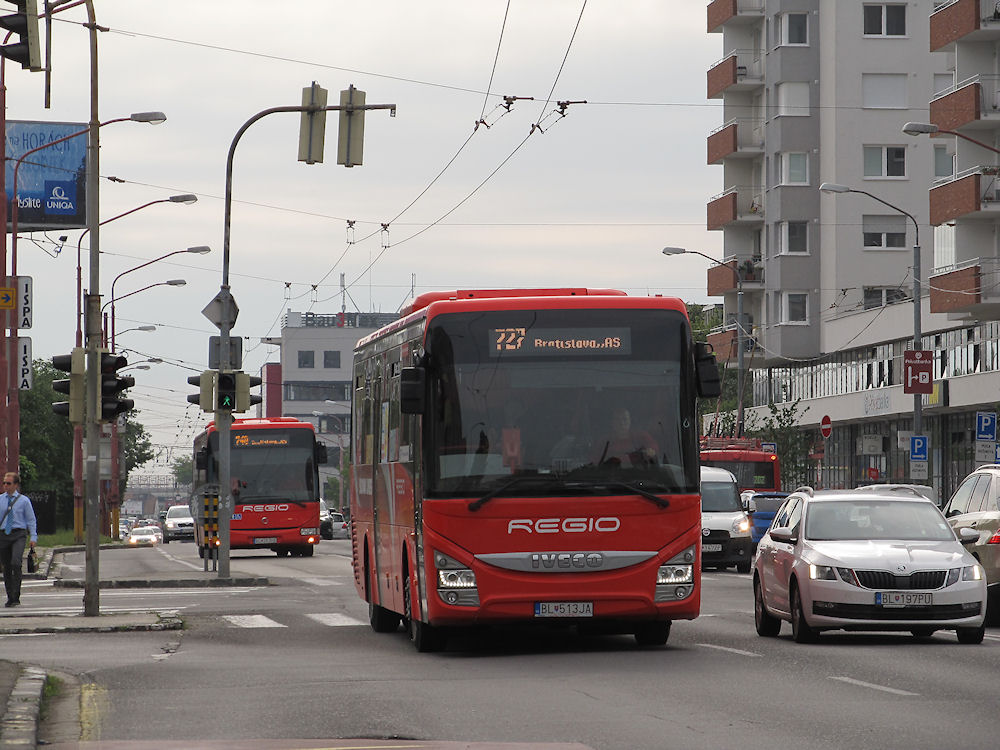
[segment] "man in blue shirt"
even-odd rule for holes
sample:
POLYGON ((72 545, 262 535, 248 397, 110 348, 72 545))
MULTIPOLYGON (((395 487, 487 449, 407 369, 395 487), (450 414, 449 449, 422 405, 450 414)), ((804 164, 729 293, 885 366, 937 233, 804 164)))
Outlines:
POLYGON ((6 472, 3 479, 3 493, 0 497, 0 565, 2 565, 4 582, 7 598, 5 607, 19 606, 24 549, 26 541, 34 548, 37 541, 37 526, 32 504, 28 497, 19 493, 19 475, 14 472, 6 472))

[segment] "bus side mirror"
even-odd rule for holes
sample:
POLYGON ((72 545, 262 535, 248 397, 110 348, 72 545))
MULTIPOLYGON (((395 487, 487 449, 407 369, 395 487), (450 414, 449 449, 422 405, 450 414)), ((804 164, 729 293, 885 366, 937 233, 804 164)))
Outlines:
POLYGON ((208 462, 207 457, 207 450, 203 448, 196 452, 194 457, 195 467, 198 470, 206 470, 208 462))
POLYGON ((699 396, 706 398, 718 398, 721 394, 721 383, 718 365, 712 346, 705 343, 695 343, 695 360, 697 379, 697 388, 699 396))
POLYGON ((405 367, 401 369, 400 380, 400 409, 403 414, 423 414, 426 409, 426 370, 422 367, 405 367))
POLYGON ((316 464, 328 464, 328 450, 326 445, 321 443, 317 443, 314 448, 314 456, 316 464))

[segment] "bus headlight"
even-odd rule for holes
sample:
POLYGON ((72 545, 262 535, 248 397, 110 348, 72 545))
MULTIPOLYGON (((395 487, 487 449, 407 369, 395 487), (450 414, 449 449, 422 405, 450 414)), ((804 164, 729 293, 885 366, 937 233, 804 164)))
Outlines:
POLYGON ((676 601, 687 598, 694 591, 694 562, 696 558, 696 551, 694 547, 689 547, 663 564, 658 567, 654 596, 654 601, 659 602, 676 601))
POLYGON ((433 556, 434 564, 437 574, 438 584, 437 588, 439 596, 443 602, 456 606, 479 606, 479 598, 475 575, 474 571, 457 561, 439 552, 434 551, 433 556))

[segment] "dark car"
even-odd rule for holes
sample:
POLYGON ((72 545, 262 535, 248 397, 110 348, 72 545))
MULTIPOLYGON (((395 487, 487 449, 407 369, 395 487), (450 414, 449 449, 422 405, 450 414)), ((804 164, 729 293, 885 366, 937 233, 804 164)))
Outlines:
POLYGON ((746 509, 750 515, 751 525, 751 542, 755 549, 766 531, 770 526, 776 512, 789 493, 773 491, 755 492, 749 495, 746 500, 746 509))
POLYGON ((324 500, 320 499, 320 538, 326 540, 331 540, 334 538, 333 533, 333 520, 331 515, 324 500))

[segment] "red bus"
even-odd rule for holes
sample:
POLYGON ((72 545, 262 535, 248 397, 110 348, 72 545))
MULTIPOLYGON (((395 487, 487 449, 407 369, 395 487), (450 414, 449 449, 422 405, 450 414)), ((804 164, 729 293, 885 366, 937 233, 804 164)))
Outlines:
POLYGON ((443 649, 450 631, 479 625, 568 624, 589 632, 632 634, 641 645, 665 644, 673 620, 697 618, 700 608, 700 502, 695 403, 697 396, 718 393, 718 370, 709 346, 693 342, 684 302, 668 297, 631 297, 614 290, 534 289, 436 292, 422 295, 405 307, 399 320, 360 340, 355 350, 352 409, 351 532, 355 582, 376 632, 393 632, 402 624, 419 652, 443 649))
POLYGON ((761 440, 751 438, 703 437, 701 441, 700 461, 703 465, 723 468, 734 474, 741 492, 745 490, 764 491, 781 491, 781 475, 780 462, 776 453, 764 450, 761 440))
MULTIPOLYGON (((235 419, 231 429, 231 479, 234 490, 234 505, 230 527, 230 549, 271 549, 279 555, 311 556, 320 539, 318 465, 327 461, 326 446, 317 441, 312 424, 290 417, 235 419)), ((192 500, 192 514, 195 518, 195 540, 203 557, 206 549, 203 523, 203 495, 219 493, 219 437, 213 421, 194 440, 194 496, 192 500)))

